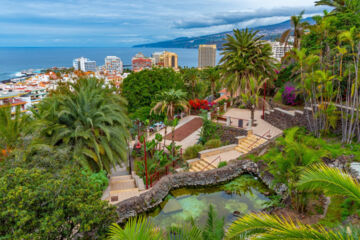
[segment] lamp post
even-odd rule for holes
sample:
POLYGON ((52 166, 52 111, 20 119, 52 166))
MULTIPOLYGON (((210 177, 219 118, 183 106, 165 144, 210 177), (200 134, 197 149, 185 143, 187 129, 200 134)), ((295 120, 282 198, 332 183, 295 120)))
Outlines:
POLYGON ((264 91, 263 106, 263 110, 262 119, 264 119, 265 114, 264 116, 265 108, 266 94, 266 80, 264 83, 264 91))
POLYGON ((147 165, 147 161, 146 146, 146 140, 144 136, 144 153, 145 167, 146 183, 146 189, 148 189, 148 176, 147 165))

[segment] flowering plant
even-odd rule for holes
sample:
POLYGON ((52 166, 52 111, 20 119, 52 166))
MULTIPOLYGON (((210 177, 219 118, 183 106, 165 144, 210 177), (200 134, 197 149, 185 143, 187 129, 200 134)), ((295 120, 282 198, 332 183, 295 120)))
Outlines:
POLYGON ((207 100, 193 99, 195 100, 189 100, 189 105, 190 105, 192 109, 197 110, 202 109, 207 110, 211 109, 209 108, 209 104, 207 100))
POLYGON ((299 100, 297 95, 296 92, 297 91, 295 87, 294 86, 290 84, 286 84, 284 87, 284 90, 282 94, 282 101, 284 104, 294 106, 299 104, 299 100))

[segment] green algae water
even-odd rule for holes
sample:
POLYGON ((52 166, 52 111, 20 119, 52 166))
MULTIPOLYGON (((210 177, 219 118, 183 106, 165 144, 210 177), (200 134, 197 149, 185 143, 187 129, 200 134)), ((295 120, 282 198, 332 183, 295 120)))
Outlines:
POLYGON ((265 186, 250 175, 243 175, 226 184, 213 187, 197 188, 195 189, 183 188, 171 191, 162 204, 152 212, 148 213, 148 217, 155 225, 164 229, 171 226, 181 225, 192 218, 201 226, 205 224, 207 218, 207 214, 210 204, 213 205, 218 217, 224 217, 225 221, 225 224, 229 224, 237 218, 234 213, 246 214, 252 211, 256 211, 264 209, 265 205, 270 200, 264 194, 268 195, 270 192, 265 186))

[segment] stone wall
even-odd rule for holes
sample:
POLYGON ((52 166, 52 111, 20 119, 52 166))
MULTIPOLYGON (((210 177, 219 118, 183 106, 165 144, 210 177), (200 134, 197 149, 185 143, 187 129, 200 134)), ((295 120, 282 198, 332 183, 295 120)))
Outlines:
POLYGON ((218 124, 219 127, 220 125, 220 138, 221 142, 225 143, 225 142, 230 145, 231 144, 237 144, 238 142, 237 138, 235 137, 242 136, 246 136, 247 134, 247 130, 244 129, 227 126, 222 125, 218 124))
POLYGON ((307 127, 306 111, 305 113, 301 111, 287 111, 279 108, 275 108, 272 110, 266 111, 264 120, 268 122, 272 125, 282 130, 296 126, 302 126, 307 127))
POLYGON ((118 216, 119 216, 118 222, 125 222, 129 217, 134 217, 140 214, 148 211, 159 205, 172 189, 184 187, 196 187, 220 184, 231 180, 243 174, 248 173, 255 175, 262 179, 265 184, 270 187, 271 185, 277 194, 283 195, 287 190, 282 185, 273 187, 272 184, 273 176, 265 170, 266 165, 260 163, 259 165, 249 160, 240 160, 225 166, 225 167, 202 172, 184 172, 166 176, 160 179, 158 183, 148 191, 136 197, 133 197, 116 204, 118 216))

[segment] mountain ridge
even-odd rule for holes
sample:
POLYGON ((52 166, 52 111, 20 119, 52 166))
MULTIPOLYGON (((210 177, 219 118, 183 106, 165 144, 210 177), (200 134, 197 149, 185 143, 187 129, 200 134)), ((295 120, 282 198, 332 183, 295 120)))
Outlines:
MULTIPOLYGON (((197 48, 201 44, 216 44, 218 49, 222 49, 222 46, 225 41, 224 39, 227 34, 232 34, 232 31, 222 32, 213 34, 205 35, 194 37, 181 37, 170 40, 162 41, 153 43, 134 45, 134 48, 142 47, 149 48, 197 48)), ((249 29, 254 30, 258 30, 260 35, 264 35, 264 40, 274 40, 280 37, 283 32, 291 27, 290 19, 286 21, 275 24, 268 25, 249 28, 249 29)), ((303 20, 304 21, 308 21, 311 25, 315 21, 310 17, 303 20)))

